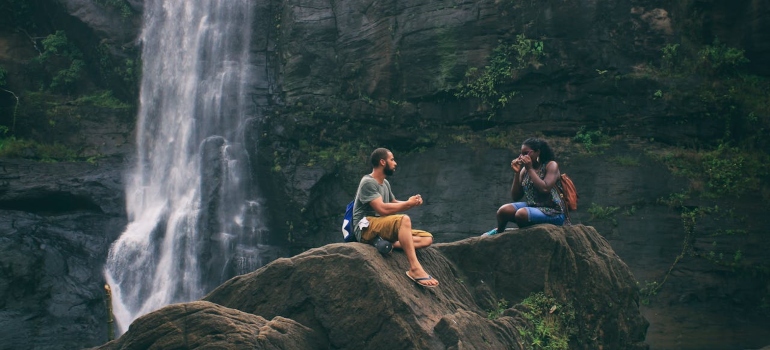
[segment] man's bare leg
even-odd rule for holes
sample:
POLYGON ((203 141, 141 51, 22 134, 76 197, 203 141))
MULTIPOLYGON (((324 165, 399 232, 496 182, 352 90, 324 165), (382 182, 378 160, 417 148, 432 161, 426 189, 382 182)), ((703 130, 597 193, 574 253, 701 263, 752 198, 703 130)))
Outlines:
MULTIPOLYGON (((410 266, 409 274, 413 279, 424 278, 429 276, 424 270, 416 257, 416 253, 414 239, 412 235, 411 224, 411 220, 408 215, 404 215, 401 220, 401 223, 398 234, 398 242, 406 255, 410 266)), ((419 281, 422 284, 428 286, 435 286, 440 283, 435 279, 430 279, 428 280, 419 281)))
MULTIPOLYGON (((433 237, 426 237, 412 236, 415 249, 419 249, 424 248, 430 246, 433 242, 433 237)), ((399 241, 398 241, 393 244, 393 247, 397 249, 401 249, 401 245, 399 241)))

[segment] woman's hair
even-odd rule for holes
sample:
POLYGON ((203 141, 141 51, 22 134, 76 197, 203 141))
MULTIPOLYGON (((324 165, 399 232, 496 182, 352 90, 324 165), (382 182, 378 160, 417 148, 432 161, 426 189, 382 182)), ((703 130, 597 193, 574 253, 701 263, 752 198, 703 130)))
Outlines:
POLYGON ((540 164, 546 164, 551 161, 555 160, 555 156, 553 151, 545 140, 532 137, 534 138, 528 138, 522 143, 535 151, 539 151, 540 153, 539 160, 540 164))
POLYGON ((385 159, 387 162, 388 153, 390 152, 388 149, 384 148, 376 148, 372 153, 370 157, 370 161, 373 168, 378 166, 380 161, 380 160, 385 159))

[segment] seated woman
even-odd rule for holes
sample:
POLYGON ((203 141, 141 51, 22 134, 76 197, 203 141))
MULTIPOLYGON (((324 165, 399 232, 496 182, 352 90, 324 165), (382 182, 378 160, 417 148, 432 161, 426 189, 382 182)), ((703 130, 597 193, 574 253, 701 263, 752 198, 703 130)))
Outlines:
POLYGON ((514 172, 514 177, 511 192, 513 203, 502 205, 497 212, 497 227, 482 235, 493 235, 504 231, 508 222, 514 222, 519 228, 536 224, 547 223, 557 225, 563 225, 567 220, 565 216, 566 210, 559 194, 557 183, 560 179, 560 172, 552 150, 545 140, 534 138, 529 138, 522 143, 520 155, 511 162, 511 167, 514 172))

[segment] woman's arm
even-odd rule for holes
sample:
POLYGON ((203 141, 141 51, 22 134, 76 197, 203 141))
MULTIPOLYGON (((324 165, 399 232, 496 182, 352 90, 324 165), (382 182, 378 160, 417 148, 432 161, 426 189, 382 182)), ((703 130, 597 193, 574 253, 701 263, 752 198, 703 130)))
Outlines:
POLYGON ((535 170, 530 167, 525 169, 529 174, 534 187, 539 191, 545 193, 549 192, 553 187, 560 176, 558 165, 555 161, 550 161, 546 166, 546 174, 544 179, 540 179, 535 170))
POLYGON ((523 176, 523 167, 520 159, 516 159, 512 162, 511 167, 514 172, 514 177, 511 189, 511 197, 513 202, 517 202, 523 195, 523 191, 522 187, 521 180, 523 176))

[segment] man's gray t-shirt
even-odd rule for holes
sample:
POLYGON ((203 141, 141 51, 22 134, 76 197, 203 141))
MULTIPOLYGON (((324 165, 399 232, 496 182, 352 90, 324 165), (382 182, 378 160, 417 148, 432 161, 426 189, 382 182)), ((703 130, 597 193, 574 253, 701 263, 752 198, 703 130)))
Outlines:
POLYGON ((389 203, 395 199, 389 183, 387 179, 383 180, 383 184, 379 184, 371 175, 367 174, 361 180, 358 188, 353 211, 353 220, 352 224, 357 241, 361 241, 361 231, 358 227, 358 222, 366 216, 379 216, 373 208, 368 203, 381 196, 384 203, 389 203))

